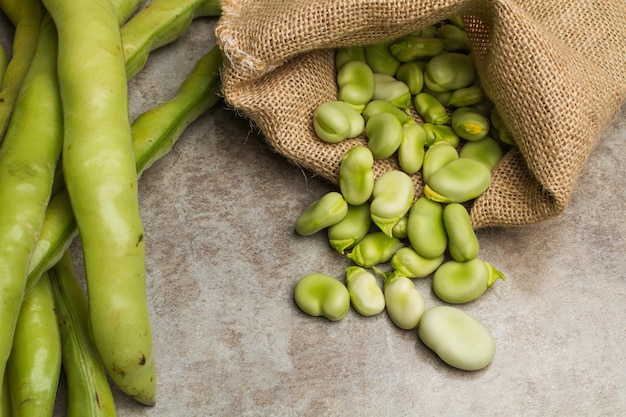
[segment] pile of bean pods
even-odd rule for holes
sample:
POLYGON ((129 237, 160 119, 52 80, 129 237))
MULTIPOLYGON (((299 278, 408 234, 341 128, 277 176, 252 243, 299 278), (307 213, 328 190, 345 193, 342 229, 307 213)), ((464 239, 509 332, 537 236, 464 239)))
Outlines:
POLYGON ((13 26, 12 50, 0 53, 0 377, 0 416, 51 416, 62 371, 67 381, 67 416, 116 416, 110 383, 141 404, 152 405, 156 400, 156 377, 150 320, 146 301, 144 240, 138 201, 137 182, 142 173, 171 149, 188 125, 219 101, 221 52, 217 47, 208 47, 172 98, 155 106, 130 122, 127 82, 142 69, 151 51, 173 41, 185 32, 194 18, 220 15, 219 0, 0 0, 0 11, 13 26), (78 235, 81 241, 88 294, 84 292, 74 272, 69 246, 78 235))
POLYGON ((329 192, 308 206, 295 222, 295 231, 304 236, 326 230, 330 246, 355 264, 346 269, 345 284, 338 279, 321 273, 310 274, 298 280, 294 292, 295 303, 306 313, 334 320, 342 319, 352 306, 360 315, 371 316, 385 312, 396 326, 409 330, 418 328, 419 338, 448 364, 460 369, 477 370, 489 365, 495 352, 494 338, 483 324, 456 306, 477 300, 499 279, 506 279, 491 263, 479 257, 479 244, 467 207, 490 186, 491 173, 507 149, 515 145, 480 83, 461 18, 454 17, 405 36, 376 44, 336 49, 335 57, 338 91, 337 100, 321 103, 313 113, 313 127, 321 140, 332 144, 364 134, 368 144, 354 146, 343 155, 339 170, 339 190, 329 192), (412 279, 432 277, 432 291, 445 305, 425 309, 425 302, 412 279), (397 157, 399 169, 390 170, 375 178, 373 167, 375 160, 397 157), (416 195, 411 175, 420 172, 424 182, 424 195, 416 195))

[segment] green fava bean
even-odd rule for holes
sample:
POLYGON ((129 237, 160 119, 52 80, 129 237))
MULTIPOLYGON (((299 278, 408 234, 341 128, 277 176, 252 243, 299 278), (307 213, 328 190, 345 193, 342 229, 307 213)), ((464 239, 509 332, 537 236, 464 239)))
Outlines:
POLYGON ((448 238, 448 249, 453 259, 460 262, 472 260, 478 256, 479 250, 479 242, 473 227, 469 213, 465 207, 458 203, 452 203, 445 206, 443 212, 443 218, 444 224, 448 238))
POLYGON ((446 125, 439 125, 428 123, 424 123, 422 126, 425 131, 426 135, 426 143, 428 147, 439 142, 446 142, 456 148, 460 143, 460 138, 450 126, 446 125))
POLYGON ((384 173, 376 180, 372 195, 373 197, 370 206, 370 212, 372 220, 385 235, 393 237, 392 229, 394 225, 402 219, 411 207, 414 196, 414 186, 412 180, 405 172, 397 170, 391 170, 384 173))
POLYGON ((388 262, 392 257, 394 253, 404 245, 399 238, 387 236, 384 232, 379 231, 369 233, 358 242, 347 256, 350 259, 359 266, 366 268, 372 267, 378 264, 388 262))
POLYGON ((407 85, 403 82, 390 75, 382 73, 374 73, 374 91, 373 98, 377 100, 384 100, 389 102, 395 106, 402 109, 409 109, 411 102, 411 94, 407 85))
POLYGON ((435 352, 439 358, 449 365, 458 369, 469 371, 474 371, 484 368, 492 361, 495 354, 495 342, 490 332, 483 323, 467 313, 454 306, 434 306, 424 312, 419 323, 418 335, 421 341, 429 348, 435 352))
POLYGON ((357 61, 352 61, 347 63, 339 70, 337 75, 338 93, 338 99, 351 105, 360 113, 365 107, 374 97, 374 89, 375 83, 374 74, 369 66, 365 62, 357 61))
POLYGON ((398 149, 402 140, 403 134, 403 127, 396 117, 389 113, 381 112, 370 117, 365 126, 365 130, 368 141, 368 146, 374 158, 378 160, 392 156, 398 149))
POLYGON ((467 142, 462 146, 459 155, 462 158, 466 158, 473 159, 484 164, 492 171, 505 154, 500 144, 494 139, 488 136, 481 140, 468 142, 467 142))
POLYGON ((382 73, 394 76, 401 63, 390 51, 390 46, 393 40, 366 45, 364 48, 364 53, 366 62, 375 73, 382 73))
POLYGON ((440 203, 430 200, 424 197, 420 197, 414 203, 409 212, 407 228, 408 239, 413 250, 423 257, 432 259, 437 258, 445 253, 447 246, 447 237, 443 222, 443 208, 440 203))
POLYGON ((355 46, 353 47, 341 47, 336 49, 335 54, 335 66, 337 73, 346 63, 356 61, 365 62, 365 57, 364 48, 360 46, 355 46))
POLYGON ((506 128, 503 123, 500 115, 494 107, 490 114, 490 120, 497 137, 500 141, 507 145, 515 146, 515 142, 510 132, 506 128))
POLYGON ((382 290, 378 284, 375 276, 362 267, 356 266, 351 266, 346 269, 346 285, 350 295, 351 303, 355 310, 360 314, 364 316, 373 316, 382 312, 385 308, 385 298, 382 290))
POLYGON ((408 278, 423 278, 428 276, 435 272, 439 266, 443 263, 445 257, 444 254, 434 258, 426 258, 420 255, 410 247, 403 247, 394 254, 391 260, 391 264, 394 269, 395 274, 405 276, 408 278))
POLYGON ((489 188, 491 181, 491 171, 483 164, 472 159, 460 158, 448 163, 431 175, 430 176, 424 188, 424 193, 429 199, 444 203, 460 203, 468 201, 477 197, 489 188))
POLYGON ((424 312, 425 306, 425 302, 423 297, 411 279, 403 276, 397 276, 389 280, 386 280, 384 284, 384 295, 387 313, 392 322, 401 329, 410 330, 417 327, 424 312))
POLYGON ((329 143, 337 143, 345 139, 355 137, 362 133, 365 123, 360 113, 349 104, 342 101, 329 101, 321 104, 314 110, 313 121, 314 129, 318 137, 322 140, 329 143))
POLYGON ((318 200, 310 204, 299 217, 296 221, 295 229, 298 234, 305 236, 310 235, 335 224, 342 220, 347 215, 348 209, 348 204, 340 193, 332 191, 323 196, 318 200))
POLYGON ((345 285, 335 278, 321 273, 314 273, 302 277, 295 286, 294 297, 297 306, 305 313, 315 317, 322 316, 332 321, 337 321, 343 318, 349 310, 350 304, 350 295, 345 285))
POLYGON ((338 252, 344 254, 345 250, 351 248, 357 243, 369 232, 372 221, 370 215, 369 204, 365 203, 360 205, 349 205, 347 215, 340 221, 334 225, 330 226, 327 230, 328 237, 330 246, 338 252))
POLYGON ((470 86, 475 82, 477 74, 474 62, 471 57, 462 53, 455 52, 451 52, 436 56, 430 59, 427 65, 424 74, 424 81, 426 86, 433 91, 440 92, 454 90, 470 86))
POLYGON ((450 162, 459 158, 459 153, 453 145, 445 141, 441 141, 435 143, 428 147, 428 148, 425 152, 422 170, 422 175, 425 182, 429 180, 431 175, 450 162))
POLYGON ((392 230, 392 234, 393 236, 398 238, 403 239, 408 237, 407 231, 408 215, 406 215, 398 221, 393 227, 392 230))
POLYGON ((447 103, 448 106, 457 107, 457 108, 475 105, 482 103, 485 97, 483 88, 478 85, 475 85, 463 88, 455 90, 451 93, 450 97, 447 103))
POLYGON ((418 94, 414 97, 414 105, 417 112, 427 123, 431 123, 437 125, 446 124, 449 120, 449 116, 445 107, 437 98, 430 94, 422 92, 418 94))
POLYGON ((423 162, 425 151, 426 133, 423 127, 415 122, 411 121, 403 125, 403 136, 397 152, 398 160, 401 169, 408 174, 415 174, 421 169, 423 162))
POLYGON ((504 275, 489 263, 479 258, 475 258, 469 261, 461 262, 454 260, 450 260, 443 263, 435 272, 433 277, 432 286, 434 292, 442 301, 453 304, 458 304, 467 303, 476 300, 485 293, 487 289, 493 285, 497 279, 505 279, 504 275))
POLYGON ((407 123, 412 120, 411 116, 404 110, 399 108, 387 101, 383 100, 373 100, 367 104, 362 113, 362 116, 366 123, 368 122, 370 118, 376 114, 383 112, 389 113, 396 117, 401 124, 407 123))
POLYGON ((440 27, 437 30, 438 39, 442 42, 443 50, 451 52, 456 51, 465 51, 469 49, 468 36, 465 31, 453 24, 445 24, 440 27))
POLYGON ((423 79, 423 71, 421 67, 415 62, 406 62, 401 65, 398 69, 394 77, 406 84, 409 89, 409 91, 412 95, 416 95, 422 91, 424 82, 423 79))
POLYGON ((355 146, 345 153, 340 163, 339 176, 339 183, 340 191, 347 203, 357 206, 367 202, 371 197, 374 186, 375 179, 373 170, 374 158, 370 149, 364 146, 355 146))
POLYGON ((469 107, 461 107, 454 111, 451 118, 451 124, 454 131, 462 138, 469 141, 473 141, 480 140, 486 137, 489 132, 490 126, 489 119, 475 110, 469 107))
POLYGON ((407 62, 420 59, 433 57, 442 53, 444 48, 444 44, 439 38, 429 37, 421 37, 414 34, 410 34, 395 41, 390 45, 390 52, 401 62, 407 62))

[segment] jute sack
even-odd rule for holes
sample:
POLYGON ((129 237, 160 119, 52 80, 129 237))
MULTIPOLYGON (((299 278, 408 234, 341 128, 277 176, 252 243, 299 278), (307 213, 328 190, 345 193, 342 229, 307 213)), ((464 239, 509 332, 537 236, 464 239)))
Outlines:
MULTIPOLYGON (((313 110, 323 102, 336 99, 337 90, 334 63, 334 47, 363 45, 397 37, 455 15, 463 15, 483 87, 496 106, 518 146, 507 153, 495 170, 490 189, 472 203, 471 214, 474 227, 523 225, 537 222, 556 215, 566 207, 581 170, 602 132, 614 119, 626 96, 626 2, 622 0, 587 1, 578 0, 222 0, 223 14, 216 27, 216 39, 227 58, 223 70, 222 85, 225 101, 258 128, 271 147, 294 163, 337 184, 340 159, 350 147, 366 143, 363 137, 329 145, 317 139, 312 126, 313 110)), ((375 163, 376 175, 399 166, 393 157, 375 163)), ((417 173, 413 178, 418 196, 424 184, 417 173)))

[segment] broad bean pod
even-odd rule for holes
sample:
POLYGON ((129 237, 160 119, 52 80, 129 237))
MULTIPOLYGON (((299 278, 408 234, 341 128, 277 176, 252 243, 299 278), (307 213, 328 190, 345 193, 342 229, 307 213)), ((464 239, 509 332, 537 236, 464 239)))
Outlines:
POLYGON ((461 107, 454 111, 451 118, 451 125, 455 133, 462 138, 468 141, 474 141, 482 139, 488 135, 490 127, 489 119, 477 111, 469 107, 461 107))
POLYGON ((123 48, 118 20, 109 0, 94 0, 75 2, 67 0, 44 0, 44 4, 56 24, 59 39, 58 58, 58 78, 63 106, 63 167, 64 177, 81 240, 89 297, 90 326, 94 343, 113 382, 127 395, 143 404, 152 405, 156 400, 156 373, 153 358, 152 330, 146 296, 144 231, 139 208, 137 181, 128 108, 127 81, 123 48), (77 33, 82 42, 76 42, 77 33))
POLYGON ((447 237, 443 221, 443 208, 441 204, 422 196, 414 202, 409 212, 408 218, 407 229, 408 239, 413 250, 423 257, 431 259, 439 257, 446 252, 447 244, 447 237))
POLYGON ((453 259, 460 262, 472 260, 478 256, 479 250, 479 242, 476 234, 473 228, 471 219, 468 211, 462 204, 456 203, 446 204, 443 210, 443 219, 444 225, 448 239, 448 250, 453 259))
POLYGON ((397 70, 395 77, 400 81, 407 85, 409 92, 413 95, 417 95, 422 91, 424 82, 423 79, 423 71, 421 67, 415 61, 411 61, 402 64, 397 70))
POLYGON ((492 264, 479 258, 475 258, 471 260, 462 262, 454 260, 450 260, 443 263, 435 272, 433 278, 432 285, 434 293, 443 301, 453 304, 458 304, 467 303, 476 300, 481 296, 494 284, 497 279, 505 279, 504 274, 496 269, 492 264))
POLYGON ((385 308, 385 298, 382 290, 378 284, 375 276, 364 268, 357 266, 351 266, 346 269, 346 285, 349 292, 352 306, 358 313, 364 316, 373 316, 381 313, 385 308))
POLYGON ((116 413, 115 404, 105 370, 101 362, 95 347, 92 342, 88 322, 89 312, 87 300, 78 281, 74 271, 69 251, 65 251, 59 262, 49 271, 57 313, 59 317, 59 324, 62 346, 62 361, 67 384, 67 417, 115 417, 116 413))
POLYGON ((348 204, 340 192, 331 191, 325 194, 320 198, 309 205, 301 214, 296 221, 295 226, 295 231, 302 236, 307 236, 318 232, 326 228, 336 224, 346 217, 348 210, 348 204))
POLYGON ((409 34, 391 43, 390 48, 391 53, 401 62, 405 63, 410 61, 434 57, 441 54, 444 49, 444 44, 441 39, 433 37, 423 37, 413 34, 409 34))
POLYGON ((368 233, 372 222, 368 203, 364 203, 360 205, 348 205, 348 210, 346 215, 341 221, 327 228, 327 234, 330 246, 338 252, 342 254, 348 249, 352 248, 355 245, 368 233))
POLYGON ((20 314, 16 327, 12 351, 7 364, 7 373, 9 380, 9 386, 14 387, 11 391, 12 417, 40 417, 51 416, 53 412, 61 370, 61 339, 51 284, 47 274, 44 275, 22 303, 20 314))
POLYGON ((341 193, 348 204, 358 206, 368 201, 372 194, 374 186, 375 180, 373 169, 374 157, 371 151, 368 147, 357 145, 346 152, 340 161, 339 174, 339 186, 341 193))
POLYGON ((439 142, 447 142, 455 148, 459 146, 460 142, 460 138, 452 128, 451 126, 443 124, 438 124, 424 123, 422 126, 425 132, 426 136, 426 146, 430 147, 431 146, 439 142))
POLYGON ((409 175, 402 171, 398 170, 389 170, 378 177, 375 182, 370 205, 370 212, 373 223, 377 225, 379 229, 389 237, 393 237, 392 229, 406 214, 411 207, 414 197, 414 185, 409 175))
POLYGON ((403 134, 401 142, 397 151, 398 162, 402 170, 408 174, 415 174, 421 169, 423 162, 425 151, 426 137, 426 133, 423 127, 414 121, 411 120, 403 125, 403 134))
POLYGON ((360 61, 351 61, 342 66, 337 73, 338 95, 338 99, 348 103, 354 107, 360 114, 366 106, 374 97, 375 91, 375 77, 373 72, 369 66, 365 63, 360 61))
POLYGON ((444 254, 434 258, 426 258, 420 255, 411 247, 403 247, 394 254, 391 260, 391 264, 396 275, 401 275, 410 278, 423 278, 428 276, 435 272, 439 266, 443 263, 445 256, 444 254))
POLYGON ((372 267, 378 264, 388 262, 392 257, 394 253, 404 245, 400 239, 396 237, 390 237, 381 231, 374 231, 369 233, 360 240, 346 256, 357 265, 366 268, 372 267))
POLYGON ((425 152, 422 170, 422 175, 425 182, 429 180, 432 174, 450 162, 459 158, 459 153, 453 145, 446 141, 441 141, 431 144, 425 152))
POLYGON ((384 100, 389 102, 400 109, 409 109, 411 102, 411 94, 407 85, 403 82, 390 75, 382 73, 374 73, 374 90, 373 99, 378 100, 384 100))
POLYGON ((0 415, 4 417, 12 417, 12 408, 10 396, 10 389, 8 377, 6 374, 2 380, 2 385, 0 393, 0 415))
POLYGON ((3 46, 0 45, 0 85, 2 85, 2 81, 3 79, 8 65, 9 59, 3 46))
POLYGON ((315 317, 322 316, 331 321, 337 321, 343 318, 349 310, 350 306, 350 295, 345 285, 335 278, 326 274, 316 273, 306 275, 299 280, 294 289, 294 299, 298 307, 305 313, 315 317))
POLYGON ((475 82, 477 75, 475 64, 472 58, 466 54, 455 52, 450 52, 433 57, 428 61, 424 75, 424 80, 425 84, 430 90, 440 92, 454 90, 470 86, 475 82))
POLYGON ((390 113, 382 112, 371 116, 365 125, 365 132, 368 141, 367 146, 376 160, 384 159, 393 155, 398 149, 401 143, 403 135, 403 125, 399 122, 397 118, 390 113))
POLYGON ((483 139, 476 141, 472 141, 464 143, 459 152, 459 156, 462 158, 466 158, 473 159, 484 164, 492 171, 504 155, 504 151, 498 142, 489 136, 488 136, 483 139))
POLYGON ((56 73, 56 33, 51 19, 44 19, 36 50, 22 85, 0 152, 0 221, 0 277, 0 334, 4 335, 0 341, 0 376, 4 374, 5 365, 11 350, 14 331, 24 293, 31 252, 37 241, 39 232, 43 224, 46 206, 50 198, 52 185, 62 146, 62 112, 56 73))
POLYGON ((394 324, 398 327, 405 330, 410 330, 417 327, 424 312, 425 308, 425 302, 423 296, 416 287, 412 280, 403 276, 395 276, 384 281, 384 294, 386 310, 389 317, 394 324))
POLYGON ((433 173, 426 182, 424 189, 424 194, 432 200, 444 203, 460 203, 468 201, 477 197, 487 190, 491 182, 491 171, 484 164, 472 159, 462 158, 458 158, 448 163, 433 173))
POLYGON ((393 40, 390 40, 382 42, 366 45, 364 48, 364 54, 366 62, 375 73, 383 73, 391 76, 395 75, 396 72, 401 63, 390 51, 390 46, 393 40))
POLYGON ((116 15, 118 17, 118 21, 120 25, 124 24, 139 8, 144 1, 145 0, 111 0, 112 5, 116 15))
POLYGON ((416 95, 413 100, 416 111, 427 123, 438 125, 442 125, 448 123, 449 119, 450 119, 446 109, 440 101, 432 95, 424 92, 423 92, 416 95))
POLYGON ((473 371, 486 367, 493 359, 496 350, 495 342, 491 333, 483 323, 464 311, 452 306, 441 305, 432 307, 424 312, 419 323, 418 334, 420 340, 442 360, 449 365, 462 370, 473 371))
POLYGON ((353 138, 361 134, 363 131, 365 123, 363 118, 359 112, 350 104, 339 100, 322 102, 315 110, 313 116, 313 124, 315 132, 320 139, 328 143, 337 143, 349 138, 353 138))

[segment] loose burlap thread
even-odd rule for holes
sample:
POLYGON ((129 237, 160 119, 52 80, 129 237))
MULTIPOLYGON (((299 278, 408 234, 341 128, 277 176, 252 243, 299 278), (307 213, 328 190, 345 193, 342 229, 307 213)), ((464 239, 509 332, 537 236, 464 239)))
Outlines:
MULTIPOLYGON (((524 225, 538 222, 561 213, 568 204, 580 172, 604 129, 613 121, 626 97, 626 2, 619 0, 592 2, 585 0, 376 0, 222 0, 223 13, 216 27, 216 39, 226 57, 222 75, 222 88, 225 101, 257 127, 271 147, 294 163, 319 175, 333 183, 338 183, 340 159, 350 147, 367 143, 363 136, 336 144, 323 143, 314 134, 312 119, 314 109, 323 102, 336 99, 337 91, 334 62, 334 49, 343 46, 363 45, 397 37, 455 15, 463 15, 482 84, 518 145, 508 152, 493 172, 492 185, 470 205, 474 227, 524 225)), ((375 175, 399 168, 396 157, 375 162, 375 175)), ((412 175, 418 196, 424 191, 421 174, 412 175)))

